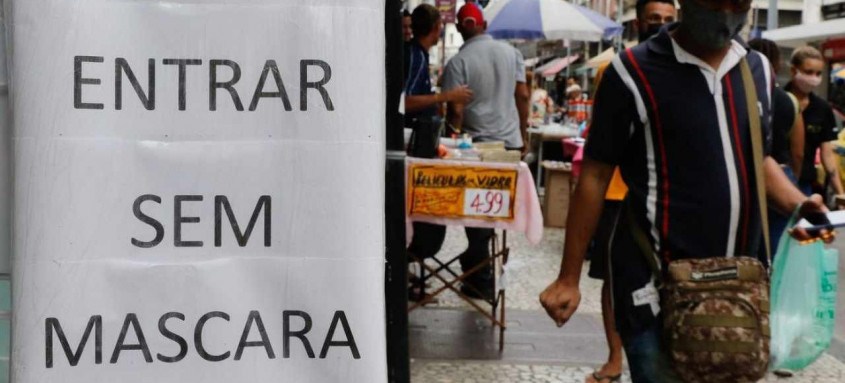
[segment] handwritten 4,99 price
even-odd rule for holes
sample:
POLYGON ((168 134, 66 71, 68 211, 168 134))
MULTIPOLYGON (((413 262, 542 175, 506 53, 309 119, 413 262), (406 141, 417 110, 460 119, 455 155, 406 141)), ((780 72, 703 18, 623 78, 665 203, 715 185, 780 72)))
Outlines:
POLYGON ((510 213, 510 192, 506 190, 472 189, 465 189, 464 208, 464 215, 469 216, 498 217, 508 217, 510 213))

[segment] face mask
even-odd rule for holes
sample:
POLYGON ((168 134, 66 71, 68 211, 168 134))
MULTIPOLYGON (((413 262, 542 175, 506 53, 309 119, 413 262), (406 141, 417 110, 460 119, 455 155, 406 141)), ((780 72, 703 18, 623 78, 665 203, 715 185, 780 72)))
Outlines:
POLYGON ((660 30, 664 24, 662 23, 654 23, 656 24, 648 23, 646 28, 639 30, 639 42, 644 42, 653 36, 658 34, 660 30))
POLYGON ((818 76, 808 75, 799 70, 796 69, 796 73, 794 77, 794 85, 800 89, 804 93, 810 93, 821 84, 822 78, 818 76))
POLYGON ((692 38, 699 44, 705 47, 713 49, 722 49, 729 45, 732 39, 738 35, 747 20, 748 11, 737 13, 727 13, 708 9, 701 5, 695 0, 688 0, 684 2, 683 21, 682 22, 692 38))

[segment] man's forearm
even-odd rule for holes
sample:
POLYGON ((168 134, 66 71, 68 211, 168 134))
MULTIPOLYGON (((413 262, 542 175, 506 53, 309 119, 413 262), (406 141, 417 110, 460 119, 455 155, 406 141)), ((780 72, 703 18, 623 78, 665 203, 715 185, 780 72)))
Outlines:
POLYGON ((527 127, 528 123, 529 109, 528 100, 520 100, 523 102, 517 102, 517 107, 519 118, 520 123, 520 127, 527 127))
POLYGON ((433 106, 441 102, 441 94, 432 94, 430 95, 421 95, 405 96, 405 112, 416 112, 433 106))
POLYGON ((529 113, 530 113, 530 92, 526 83, 517 83, 515 93, 515 100, 519 118, 519 124, 520 131, 523 141, 524 148, 528 148, 530 144, 528 141, 528 133, 527 133, 529 113))
POLYGON ((800 180, 803 166, 803 162, 804 154, 795 152, 792 155, 790 167, 792 169, 794 176, 796 180, 800 180))
POLYGON ((570 205, 568 218, 564 251, 559 278, 563 282, 575 286, 579 283, 584 260, 588 245, 592 238, 598 224, 604 204, 604 198, 608 185, 613 173, 613 167, 584 158, 581 176, 570 205))
POLYGON ((803 166, 805 146, 805 127, 802 115, 799 113, 796 117, 795 122, 792 128, 791 133, 790 142, 789 140, 791 155, 791 166, 796 180, 800 180, 803 166))
POLYGON ((843 187, 839 176, 838 165, 838 160, 837 156, 834 152, 832 143, 827 142, 822 144, 821 149, 821 154, 823 165, 829 178, 830 182, 834 188, 836 194, 843 194, 843 187))
POLYGON ((804 202, 807 198, 789 179, 775 160, 770 157, 766 157, 763 164, 765 178, 767 199, 775 209, 787 216, 791 215, 800 204, 804 202))
POLYGON ((531 144, 529 139, 528 130, 528 126, 527 122, 523 123, 521 121, 520 130, 525 150, 531 150, 531 144))
POLYGON ((463 126, 464 110, 464 105, 450 102, 447 107, 447 121, 452 127, 458 131, 461 131, 463 126))

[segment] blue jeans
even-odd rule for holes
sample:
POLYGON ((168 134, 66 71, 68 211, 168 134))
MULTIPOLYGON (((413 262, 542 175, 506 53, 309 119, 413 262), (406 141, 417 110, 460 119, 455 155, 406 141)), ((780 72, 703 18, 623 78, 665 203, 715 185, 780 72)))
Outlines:
POLYGON ((668 352, 661 339, 662 326, 659 319, 650 328, 636 335, 624 337, 622 339, 630 370, 632 381, 636 383, 682 383, 681 379, 675 374, 668 352))
POLYGON ((798 187, 801 192, 807 196, 813 195, 812 194, 813 190, 812 189, 812 185, 811 183, 807 183, 799 182, 798 187))

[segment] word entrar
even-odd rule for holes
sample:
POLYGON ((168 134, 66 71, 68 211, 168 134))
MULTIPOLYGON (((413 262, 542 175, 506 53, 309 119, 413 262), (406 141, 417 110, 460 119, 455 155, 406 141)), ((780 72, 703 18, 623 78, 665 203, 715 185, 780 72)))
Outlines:
MULTIPOLYGON (((147 63, 147 86, 144 88, 126 58, 114 58, 114 110, 123 110, 123 86, 125 78, 134 90, 140 102, 145 109, 151 111, 156 109, 156 94, 157 82, 161 77, 158 72, 158 60, 150 58, 147 63)), ((245 111, 244 105, 237 87, 242 75, 241 66, 236 61, 223 59, 207 59, 209 111, 216 111, 218 106, 218 91, 225 90, 231 99, 231 105, 238 111, 245 111)), ((325 61, 313 59, 304 59, 299 61, 299 111, 308 111, 308 97, 312 92, 319 95, 327 111, 334 111, 335 108, 327 88, 332 76, 331 66, 325 61), (323 72, 319 78, 308 78, 309 70, 323 72)), ((248 107, 249 112, 256 111, 261 100, 267 98, 280 100, 282 108, 286 111, 293 110, 286 86, 275 60, 266 60, 260 75, 255 84, 248 107)), ((85 98, 84 89, 101 85, 104 80, 84 74, 87 67, 104 64, 105 58, 101 56, 74 56, 74 109, 104 110, 106 104, 85 98)), ((177 106, 179 111, 186 111, 189 94, 187 90, 187 72, 195 67, 203 65, 204 60, 198 59, 165 58, 160 61, 162 66, 169 67, 166 80, 178 82, 177 106)))

